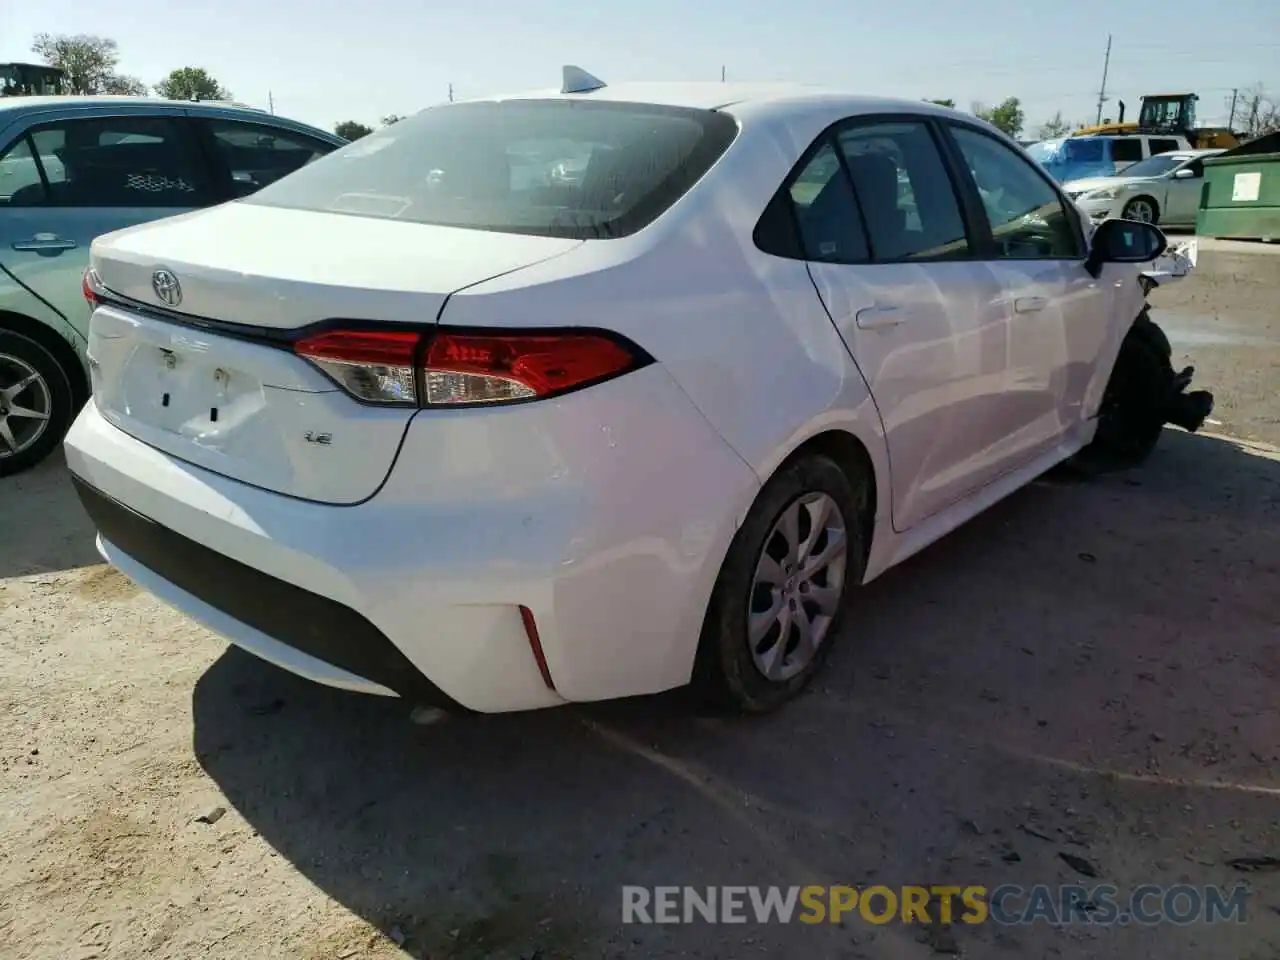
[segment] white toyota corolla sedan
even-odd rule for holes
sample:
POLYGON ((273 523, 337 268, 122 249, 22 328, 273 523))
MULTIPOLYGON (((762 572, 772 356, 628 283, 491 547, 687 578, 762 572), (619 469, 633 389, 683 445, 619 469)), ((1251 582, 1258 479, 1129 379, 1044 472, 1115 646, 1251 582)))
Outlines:
POLYGON ((260 657, 326 685, 490 713, 657 692, 694 682, 720 704, 764 711, 795 695, 820 666, 859 587, 1090 443, 1144 454, 1167 418, 1162 391, 1183 389, 1144 311, 1138 272, 1166 246, 1151 225, 1110 221, 1088 236, 1077 210, 1015 143, 973 117, 929 105, 780 86, 606 84, 567 68, 565 88, 434 107, 347 146, 244 200, 107 235, 95 241, 84 293, 94 306, 89 351, 94 393, 66 440, 67 459, 105 558, 150 592, 260 657))

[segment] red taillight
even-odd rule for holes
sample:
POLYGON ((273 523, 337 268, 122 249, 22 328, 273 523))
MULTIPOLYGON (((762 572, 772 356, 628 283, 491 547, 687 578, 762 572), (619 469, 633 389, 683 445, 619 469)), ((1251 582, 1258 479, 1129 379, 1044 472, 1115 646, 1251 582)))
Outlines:
POLYGON ((311 361, 356 398, 375 403, 416 403, 421 406, 467 406, 535 399, 557 394, 626 372, 640 364, 642 357, 611 337, 593 332, 549 332, 499 333, 439 330, 423 335, 414 332, 336 330, 308 337, 295 344, 295 352, 311 361))
POLYGON ((543 397, 614 376, 634 367, 636 360, 632 353, 615 341, 599 334, 581 333, 482 334, 439 331, 432 337, 421 361, 427 406, 502 402, 543 397))
POLYGON ((89 267, 82 276, 82 293, 91 310, 97 306, 101 301, 100 295, 103 288, 100 280, 93 269, 89 267))

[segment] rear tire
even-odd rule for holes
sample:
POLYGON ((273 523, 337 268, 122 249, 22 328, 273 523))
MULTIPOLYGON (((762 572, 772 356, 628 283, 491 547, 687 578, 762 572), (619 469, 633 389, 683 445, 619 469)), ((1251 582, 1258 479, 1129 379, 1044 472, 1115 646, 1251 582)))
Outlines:
POLYGON ((714 708, 743 713, 763 713, 776 709, 800 693, 822 665, 838 635, 847 601, 862 580, 865 565, 862 515, 866 478, 848 476, 831 458, 810 454, 781 469, 763 488, 733 540, 715 586, 704 623, 695 670, 695 686, 702 700, 714 708))
POLYGON ((75 399, 69 375, 48 350, 30 338, 7 330, 0 330, 0 477, 15 475, 33 467, 47 457, 62 440, 69 426, 75 410, 75 399))

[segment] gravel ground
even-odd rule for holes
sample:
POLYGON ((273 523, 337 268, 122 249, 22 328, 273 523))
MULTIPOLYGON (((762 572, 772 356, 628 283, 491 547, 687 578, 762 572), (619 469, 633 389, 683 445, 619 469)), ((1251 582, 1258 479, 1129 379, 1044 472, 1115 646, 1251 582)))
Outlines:
POLYGON ((819 684, 780 715, 746 722, 694 717, 678 697, 412 727, 402 704, 316 688, 237 651, 157 603, 100 563, 60 461, 0 484, 0 937, 5 958, 203 958, 904 957, 1137 957, 1272 960, 1280 954, 1280 871, 1233 868, 1235 857, 1280 857, 1280 453, 1280 257, 1209 249, 1196 275, 1153 294, 1159 317, 1220 399, 1207 435, 1168 431, 1145 469, 1087 482, 1050 474, 867 588, 819 684), (1250 884, 1247 922, 1214 925, 880 927, 849 917, 841 925, 621 926, 620 885, 949 883, 964 884, 1250 884))

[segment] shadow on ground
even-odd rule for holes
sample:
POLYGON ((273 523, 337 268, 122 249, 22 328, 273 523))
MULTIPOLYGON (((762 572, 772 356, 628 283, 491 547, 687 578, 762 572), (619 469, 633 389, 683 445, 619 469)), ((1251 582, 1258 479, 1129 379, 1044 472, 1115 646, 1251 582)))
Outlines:
POLYGON ((254 828, 323 891, 387 932, 403 933, 412 956, 475 957, 807 955, 831 957, 926 956, 953 936, 968 955, 1272 957, 1280 946, 1280 876, 1256 874, 1249 924, 1147 928, 958 927, 950 934, 870 925, 854 915, 839 926, 621 926, 621 885, 999 883, 1233 884, 1242 879, 1225 860, 1274 849, 1280 803, 1276 681, 1280 679, 1280 463, 1225 440, 1170 432, 1145 470, 1084 482, 1050 475, 862 591, 828 669, 805 697, 776 716, 752 720, 700 719, 673 696, 532 714, 456 720, 423 729, 408 724, 405 705, 312 686, 234 650, 203 675, 194 693, 195 750, 200 763, 254 828), (1099 879, 1084 879, 1061 859, 1063 851, 1088 859, 1099 879))
POLYGON ((93 527, 75 494, 63 457, 59 451, 32 469, 16 476, 0 479, 0 578, 52 572, 102 563, 94 545, 95 535, 93 527))

